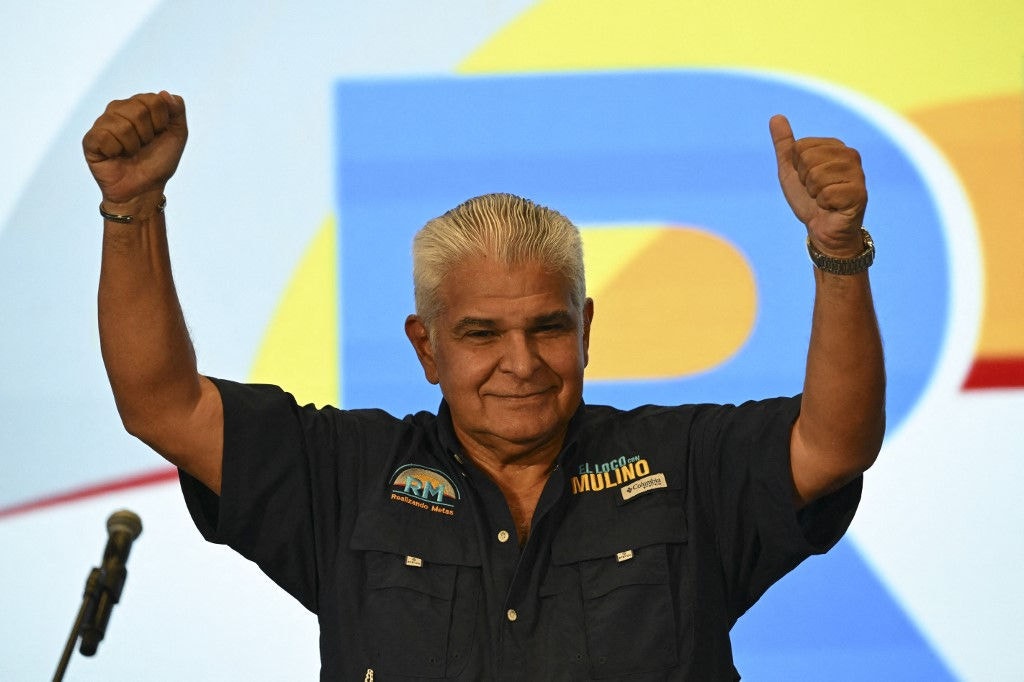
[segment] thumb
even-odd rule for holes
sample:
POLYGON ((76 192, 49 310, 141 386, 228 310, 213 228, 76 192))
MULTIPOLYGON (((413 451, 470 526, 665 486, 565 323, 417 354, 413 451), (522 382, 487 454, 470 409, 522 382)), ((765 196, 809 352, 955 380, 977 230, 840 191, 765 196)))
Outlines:
POLYGON ((784 171, 792 170, 794 166, 793 156, 795 141, 792 129, 788 120, 784 115, 774 115, 769 122, 769 127, 774 145, 780 173, 784 171))

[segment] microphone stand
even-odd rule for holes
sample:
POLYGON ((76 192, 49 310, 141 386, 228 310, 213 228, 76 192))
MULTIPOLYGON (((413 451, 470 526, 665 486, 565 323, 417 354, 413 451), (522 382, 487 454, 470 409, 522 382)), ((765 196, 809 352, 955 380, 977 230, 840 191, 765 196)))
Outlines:
POLYGON ((113 607, 119 602, 127 574, 125 565, 133 541, 141 534, 142 528, 141 520, 135 513, 128 510, 120 510, 113 513, 107 521, 108 539, 100 566, 92 569, 88 576, 83 595, 83 599, 54 677, 54 682, 61 682, 65 673, 76 642, 81 638, 80 652, 85 656, 93 656, 103 638, 113 607))
POLYGON ((94 616, 100 593, 103 588, 101 579, 103 574, 99 568, 92 568, 87 579, 83 595, 83 600, 70 633, 58 666, 53 678, 53 682, 62 682, 75 645, 81 633, 81 627, 87 615, 94 616))

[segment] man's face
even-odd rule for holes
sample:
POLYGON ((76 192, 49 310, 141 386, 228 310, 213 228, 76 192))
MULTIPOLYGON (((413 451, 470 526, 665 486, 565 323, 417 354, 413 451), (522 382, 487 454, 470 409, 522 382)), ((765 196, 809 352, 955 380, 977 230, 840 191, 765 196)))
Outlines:
POLYGON ((483 448, 490 457, 497 457, 503 463, 560 448, 569 421, 581 401, 584 369, 586 365, 593 306, 588 298, 581 314, 572 304, 569 285, 563 276, 547 272, 538 262, 509 267, 484 259, 474 259, 458 265, 444 281, 440 291, 443 310, 434 323, 433 339, 417 316, 409 317, 405 326, 430 383, 439 384, 450 407, 457 436, 471 455, 483 448))

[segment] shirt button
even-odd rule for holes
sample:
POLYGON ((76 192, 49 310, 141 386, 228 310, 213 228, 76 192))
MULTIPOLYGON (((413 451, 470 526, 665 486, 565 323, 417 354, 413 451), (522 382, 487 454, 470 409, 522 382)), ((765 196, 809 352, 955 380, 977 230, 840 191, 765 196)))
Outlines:
POLYGON ((510 538, 510 533, 506 530, 500 530, 497 535, 498 541, 501 543, 506 543, 510 538))
POLYGON ((518 616, 517 612, 513 609, 509 609, 507 612, 507 617, 510 622, 513 622, 517 620, 518 616))

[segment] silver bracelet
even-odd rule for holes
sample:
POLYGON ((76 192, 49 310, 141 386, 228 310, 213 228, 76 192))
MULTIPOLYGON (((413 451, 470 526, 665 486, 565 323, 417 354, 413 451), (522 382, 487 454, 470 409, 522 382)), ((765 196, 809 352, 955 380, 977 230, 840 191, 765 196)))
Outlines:
MULTIPOLYGON (((102 202, 99 206, 99 214, 106 220, 123 224, 129 224, 133 222, 135 216, 110 213, 104 210, 102 202)), ((166 196, 162 194, 160 203, 157 207, 157 212, 162 213, 164 212, 167 202, 166 196)))

